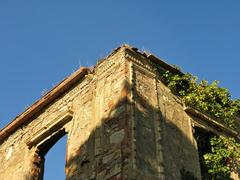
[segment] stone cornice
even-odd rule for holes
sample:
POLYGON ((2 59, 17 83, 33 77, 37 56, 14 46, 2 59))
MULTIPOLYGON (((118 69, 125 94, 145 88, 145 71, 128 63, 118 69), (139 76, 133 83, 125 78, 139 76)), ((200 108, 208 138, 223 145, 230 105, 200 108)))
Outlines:
POLYGON ((145 59, 144 61, 144 58, 138 57, 136 56, 140 56, 135 54, 134 54, 129 51, 126 50, 125 57, 126 58, 132 61, 142 67, 147 69, 152 72, 154 72, 154 68, 149 65, 146 63, 143 62, 148 60, 145 59))
POLYGON ((145 68, 146 68, 151 71, 155 71, 158 69, 154 66, 157 65, 158 65, 162 68, 171 72, 175 74, 184 75, 181 71, 165 62, 162 60, 151 54, 149 54, 143 53, 139 51, 135 48, 133 48, 127 47, 125 50, 125 57, 140 65, 145 68), (144 63, 145 62, 147 63, 144 63))
MULTIPOLYGON (((222 132, 222 134, 229 135, 237 138, 240 139, 239 134, 237 131, 229 127, 222 122, 217 121, 219 120, 214 119, 207 115, 191 107, 187 106, 185 108, 184 106, 184 111, 188 114, 192 116, 200 119, 206 122, 208 126, 212 128, 222 132)), ((195 119, 193 120, 195 120, 199 123, 201 124, 202 123, 195 119)))
POLYGON ((91 72, 88 68, 84 68, 82 67, 64 80, 51 90, 44 96, 36 102, 30 107, 26 110, 20 115, 15 118, 12 122, 8 124, 5 128, 1 129, 0 134, 0 143, 13 132, 18 128, 19 128, 24 124, 28 122, 31 118, 34 115, 40 111, 68 90, 77 82, 84 78, 84 76, 91 72))
POLYGON ((108 61, 104 63, 104 62, 99 65, 96 69, 96 73, 99 74, 100 74, 107 71, 109 69, 115 64, 114 60, 110 60, 108 61))

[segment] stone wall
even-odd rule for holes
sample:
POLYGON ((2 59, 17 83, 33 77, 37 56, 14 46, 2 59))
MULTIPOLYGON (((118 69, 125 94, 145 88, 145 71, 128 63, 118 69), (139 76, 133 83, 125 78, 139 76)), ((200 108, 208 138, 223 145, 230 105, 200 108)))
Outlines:
POLYGON ((43 156, 49 148, 53 145, 51 141, 57 141, 53 138, 60 137, 60 131, 67 134, 66 175, 67 179, 105 179, 115 177, 122 177, 128 169, 130 149, 130 135, 127 121, 130 115, 127 100, 129 72, 127 66, 127 62, 124 58, 124 51, 122 48, 118 53, 114 54, 103 61, 96 66, 93 73, 86 75, 78 84, 37 114, 31 119, 30 123, 24 125, 19 128, 2 142, 0 148, 0 161, 1 165, 0 174, 1 179, 36 179, 41 176, 41 169, 44 162, 43 156))
POLYGON ((135 106, 134 107, 134 118, 135 130, 134 134, 136 139, 136 161, 137 179, 145 178, 143 179, 181 179, 183 175, 183 171, 187 172, 196 178, 200 179, 201 175, 197 150, 196 143, 193 136, 191 120, 183 109, 183 105, 180 99, 173 95, 167 87, 162 83, 160 75, 152 63, 147 59, 143 57, 139 57, 134 54, 129 52, 127 57, 133 62, 132 68, 133 74, 133 93, 135 106))
MULTIPOLYGON (((66 179, 70 180, 77 179, 165 179, 169 180, 182 178, 186 172, 199 179, 201 177, 196 143, 193 136, 191 118, 185 111, 181 102, 162 82, 155 63, 145 55, 138 53, 135 49, 123 46, 98 63, 93 70, 77 82, 56 99, 36 113, 24 124, 20 125, 14 132, 8 134, 0 143, 0 179, 9 180, 41 179, 43 174, 44 156, 57 140, 66 134, 67 140, 66 169, 65 167, 66 179)), ((167 68, 164 63, 160 68, 167 68)))

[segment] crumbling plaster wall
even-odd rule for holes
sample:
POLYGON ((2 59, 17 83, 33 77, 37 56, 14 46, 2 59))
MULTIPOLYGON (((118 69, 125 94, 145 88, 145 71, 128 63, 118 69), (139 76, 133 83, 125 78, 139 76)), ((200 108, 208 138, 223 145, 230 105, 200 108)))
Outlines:
MULTIPOLYGON (((4 179, 23 179, 30 176, 32 159, 36 150, 34 145, 30 150, 26 143, 39 131, 53 122, 64 112, 70 110, 74 112, 73 116, 71 121, 64 125, 67 135, 68 146, 67 149, 67 161, 73 157, 78 152, 79 148, 88 138, 92 132, 99 126, 101 126, 101 121, 120 96, 120 91, 123 87, 125 64, 123 60, 123 53, 121 52, 114 55, 103 62, 95 69, 95 73, 87 75, 81 82, 65 94, 32 118, 31 122, 21 127, 17 130, 2 143, 0 147, 0 162, 1 166, 0 171, 0 177, 4 179), (109 108, 107 105, 108 102, 109 108)), ((74 173, 70 169, 75 167, 68 166, 66 173, 74 173)))
POLYGON ((182 102, 179 98, 172 94, 169 88, 164 85, 159 74, 159 69, 156 69, 155 65, 147 59, 129 52, 127 58, 133 61, 133 65, 132 69, 133 73, 133 81, 134 91, 133 93, 135 105, 135 130, 134 134, 136 139, 136 163, 139 179, 145 176, 145 179, 180 179, 185 175, 180 173, 184 171, 187 172, 196 178, 201 179, 200 169, 196 143, 193 136, 191 119, 184 110, 182 102))
MULTIPOLYGON (((50 105, 34 116, 29 123, 19 128, 0 145, 0 179, 12 180, 31 179, 37 179, 38 173, 34 164, 36 164, 36 153, 39 144, 47 139, 46 135, 41 135, 45 138, 30 146, 28 144, 31 139, 45 131, 50 125, 55 123, 64 114, 72 112, 72 117, 60 127, 66 130, 67 136, 66 175, 66 179, 140 179, 144 178, 151 179, 181 179, 181 169, 185 169, 190 172, 196 177, 200 179, 200 171, 196 146, 192 133, 192 129, 190 120, 188 116, 184 111, 181 102, 165 86, 162 82, 153 64, 146 58, 126 48, 121 48, 96 66, 93 73, 86 75, 81 82, 80 82, 50 105)), ((49 132, 55 133, 58 129, 52 130, 50 128, 49 132)))
POLYGON ((185 170, 191 172, 195 177, 199 178, 201 177, 200 172, 199 158, 197 152, 197 147, 196 142, 193 136, 192 123, 190 117, 185 113, 183 109, 183 105, 180 99, 179 99, 170 92, 169 89, 164 86, 161 81, 159 81, 157 86, 158 90, 159 107, 163 120, 163 125, 162 129, 163 133, 163 139, 165 172, 168 179, 180 179, 181 175, 180 172, 185 170))

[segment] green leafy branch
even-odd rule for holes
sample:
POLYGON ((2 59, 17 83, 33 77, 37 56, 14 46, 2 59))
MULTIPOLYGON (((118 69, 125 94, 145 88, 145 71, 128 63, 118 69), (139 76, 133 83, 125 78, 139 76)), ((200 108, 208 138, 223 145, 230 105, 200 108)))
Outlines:
POLYGON ((220 176, 225 177, 229 177, 231 172, 237 172, 240 166, 240 145, 236 142, 234 138, 229 138, 221 136, 219 137, 214 137, 210 139, 211 149, 211 153, 208 153, 204 155, 205 164, 206 164, 208 168, 208 172, 214 177, 216 178, 220 176))

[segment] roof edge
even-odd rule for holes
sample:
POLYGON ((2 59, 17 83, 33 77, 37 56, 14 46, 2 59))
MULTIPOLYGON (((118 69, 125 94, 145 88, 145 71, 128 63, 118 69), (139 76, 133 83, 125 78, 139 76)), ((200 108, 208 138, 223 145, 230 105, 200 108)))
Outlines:
MULTIPOLYGON (((122 47, 136 53, 141 56, 160 66, 166 70, 172 72, 170 73, 179 74, 181 76, 185 74, 182 71, 175 67, 165 62, 163 59, 156 56, 150 53, 143 51, 137 50, 139 49, 126 44, 125 44, 120 47, 122 47)), ((120 48, 115 49, 117 50, 120 48)))
POLYGON ((33 104, 27 109, 14 119, 7 125, 2 129, 0 131, 0 143, 14 131, 21 126, 29 121, 31 117, 48 105, 60 96, 70 88, 77 82, 85 77, 85 75, 89 74, 91 72, 90 68, 82 67, 66 78, 57 85, 46 94, 33 104))

